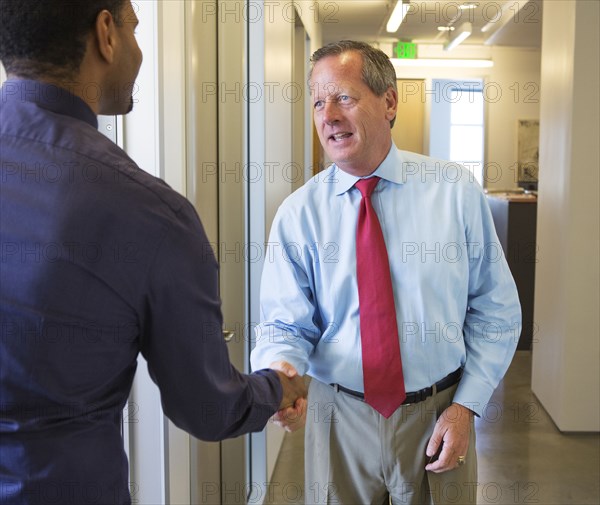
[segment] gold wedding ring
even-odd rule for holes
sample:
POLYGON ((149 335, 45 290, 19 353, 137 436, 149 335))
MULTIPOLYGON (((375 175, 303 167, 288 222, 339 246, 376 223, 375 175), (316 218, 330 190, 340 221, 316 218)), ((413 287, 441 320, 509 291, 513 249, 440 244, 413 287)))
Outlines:
POLYGON ((464 465, 466 461, 466 457, 464 456, 459 456, 457 460, 458 465, 460 466, 464 465))

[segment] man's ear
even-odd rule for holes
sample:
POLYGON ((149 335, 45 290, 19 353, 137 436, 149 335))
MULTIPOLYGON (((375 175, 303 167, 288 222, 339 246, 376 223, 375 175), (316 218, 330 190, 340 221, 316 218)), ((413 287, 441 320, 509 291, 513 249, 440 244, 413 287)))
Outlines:
POLYGON ((386 118, 390 121, 396 116, 397 112, 398 100, 398 96, 397 92, 393 87, 389 87, 385 93, 386 107, 386 118))
POLYGON ((97 15, 95 26, 95 33, 98 51, 101 57, 108 63, 112 63, 114 59, 116 36, 116 27, 114 19, 111 13, 107 10, 103 10, 97 15))

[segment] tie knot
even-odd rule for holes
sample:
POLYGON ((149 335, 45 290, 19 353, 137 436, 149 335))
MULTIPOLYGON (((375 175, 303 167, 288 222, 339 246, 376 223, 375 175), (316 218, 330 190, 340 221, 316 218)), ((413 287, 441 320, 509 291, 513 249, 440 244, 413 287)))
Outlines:
POLYGON ((373 191, 378 183, 380 178, 376 176, 368 178, 360 179, 354 184, 359 190, 364 198, 370 197, 373 191))

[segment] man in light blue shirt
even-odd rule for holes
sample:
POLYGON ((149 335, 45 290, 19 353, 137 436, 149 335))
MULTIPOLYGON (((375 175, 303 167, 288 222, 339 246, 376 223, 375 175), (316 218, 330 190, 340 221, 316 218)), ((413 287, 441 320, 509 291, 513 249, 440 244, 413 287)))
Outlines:
POLYGON ((289 373, 312 376, 307 406, 301 399, 294 407, 276 414, 276 421, 290 431, 302 426, 306 416, 306 503, 388 503, 444 503, 444 489, 453 484, 460 494, 457 503, 475 503, 476 461, 472 413, 480 416, 512 359, 521 329, 521 313, 516 288, 499 244, 484 194, 470 173, 456 164, 397 150, 390 137, 397 107, 396 76, 387 56, 365 44, 348 41, 326 46, 313 55, 311 81, 315 124, 322 144, 333 164, 285 200, 274 219, 269 240, 273 252, 265 262, 261 290, 261 318, 251 359, 254 368, 277 367, 289 373), (361 194, 354 185, 360 178, 380 177, 371 199, 382 229, 389 259, 407 400, 387 420, 364 401, 359 301, 356 277, 356 226, 361 194))

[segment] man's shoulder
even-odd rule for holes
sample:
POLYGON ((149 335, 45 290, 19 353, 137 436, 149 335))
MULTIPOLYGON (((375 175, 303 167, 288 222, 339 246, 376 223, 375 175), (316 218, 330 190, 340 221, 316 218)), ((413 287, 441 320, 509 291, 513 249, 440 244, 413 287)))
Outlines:
POLYGON ((465 167, 462 163, 429 156, 412 152, 399 150, 398 152, 401 163, 402 177, 404 182, 420 185, 430 188, 438 188, 453 189, 469 187, 475 189, 479 189, 479 185, 472 171, 465 167))
POLYGON ((166 182, 144 170, 121 148, 103 135, 98 133, 97 142, 93 147, 94 151, 90 155, 104 166, 108 179, 116 182, 123 191, 123 196, 133 198, 137 195, 146 197, 152 200, 156 199, 167 206, 174 212, 178 212, 187 202, 185 198, 170 187, 166 182))
MULTIPOLYGON (((72 148, 78 155, 99 167, 97 176, 93 171, 91 177, 98 176, 98 188, 105 187, 116 198, 121 198, 124 205, 137 206, 151 206, 155 212, 160 204, 164 205, 171 213, 178 213, 187 202, 185 198, 170 187, 166 182, 144 170, 119 146, 96 130, 89 128, 85 135, 78 136, 77 145, 72 148)), ((86 178, 85 169, 83 169, 83 178, 86 178)))
POLYGON ((28 174, 20 176, 27 180, 38 179, 42 181, 50 178, 54 186, 63 186, 65 191, 75 188, 82 205, 86 199, 93 201, 103 197, 110 198, 112 206, 135 209, 140 206, 149 206, 155 210, 162 205, 171 213, 178 213, 188 201, 172 189, 162 180, 145 171, 119 146, 91 125, 74 117, 41 109, 30 103, 19 103, 16 107, 18 114, 6 118, 7 110, 3 110, 4 121, 0 133, 3 150, 3 162, 16 164, 28 174))
POLYGON ((411 172, 415 172, 415 169, 420 172, 427 171, 433 172, 434 171, 441 171, 446 167, 450 167, 463 168, 460 163, 451 161, 444 159, 418 153, 410 152, 411 151, 398 150, 399 157, 404 168, 405 166, 413 166, 414 168, 411 172))
POLYGON ((324 202, 328 201, 335 195, 338 181, 337 174, 339 169, 333 164, 323 170, 315 174, 301 186, 286 197, 281 204, 278 211, 279 214, 296 215, 301 212, 304 214, 312 212, 324 202))

